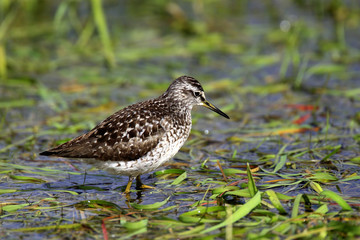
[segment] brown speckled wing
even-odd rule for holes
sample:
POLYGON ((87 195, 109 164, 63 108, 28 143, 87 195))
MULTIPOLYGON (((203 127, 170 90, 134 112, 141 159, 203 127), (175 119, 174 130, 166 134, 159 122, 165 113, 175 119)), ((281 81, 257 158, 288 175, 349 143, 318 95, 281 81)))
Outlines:
POLYGON ((89 132, 47 151, 40 154, 43 155, 49 155, 62 157, 83 158, 93 158, 101 160, 126 161, 135 160, 143 156, 156 147, 169 125, 170 121, 166 114, 158 109, 149 110, 149 105, 153 106, 153 99, 139 104, 134 104, 119 111, 110 116, 89 132))

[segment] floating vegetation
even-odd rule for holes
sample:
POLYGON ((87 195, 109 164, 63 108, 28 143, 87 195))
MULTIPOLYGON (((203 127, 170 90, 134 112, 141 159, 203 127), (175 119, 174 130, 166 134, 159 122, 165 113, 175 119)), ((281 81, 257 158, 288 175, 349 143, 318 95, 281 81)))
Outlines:
POLYGON ((261 3, 254 1, 162 1, 126 2, 93 0, 89 1, 6 1, 0 1, 0 239, 44 238, 65 239, 278 239, 355 239, 360 237, 360 175, 360 103, 359 34, 360 4, 355 1, 282 1, 261 3), (131 103, 160 95, 172 79, 181 75, 190 75, 199 79, 212 102, 230 115, 232 121, 222 120, 199 108, 193 110, 193 130, 185 145, 175 158, 157 171, 143 176, 143 182, 156 188, 142 191, 132 190, 129 197, 122 193, 126 186, 127 177, 107 174, 77 160, 39 157, 38 153, 89 130, 100 121, 119 109, 131 103))

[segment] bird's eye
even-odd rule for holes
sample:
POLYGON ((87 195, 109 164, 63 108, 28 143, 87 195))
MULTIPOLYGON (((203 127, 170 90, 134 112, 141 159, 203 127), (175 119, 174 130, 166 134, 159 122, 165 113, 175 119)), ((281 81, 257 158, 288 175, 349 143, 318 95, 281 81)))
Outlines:
POLYGON ((196 91, 195 93, 194 91, 194 96, 197 97, 201 96, 200 95, 200 92, 196 91))

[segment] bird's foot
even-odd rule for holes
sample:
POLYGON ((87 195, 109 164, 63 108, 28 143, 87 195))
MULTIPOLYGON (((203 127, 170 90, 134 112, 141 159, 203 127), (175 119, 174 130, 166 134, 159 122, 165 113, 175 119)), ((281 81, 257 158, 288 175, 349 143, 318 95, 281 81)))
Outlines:
POLYGON ((155 189, 155 187, 143 184, 139 185, 141 186, 137 186, 137 188, 142 189, 155 189))
POLYGON ((129 181, 128 182, 125 190, 124 192, 127 196, 129 194, 133 179, 132 177, 129 177, 129 181))
POLYGON ((154 189, 156 188, 148 185, 143 184, 141 181, 140 176, 137 176, 136 179, 136 189, 154 189))

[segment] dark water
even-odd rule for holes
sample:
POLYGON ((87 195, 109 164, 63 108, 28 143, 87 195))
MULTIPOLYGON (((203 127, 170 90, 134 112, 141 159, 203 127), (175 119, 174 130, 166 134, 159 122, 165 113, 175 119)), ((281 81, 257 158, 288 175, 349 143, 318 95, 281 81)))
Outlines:
MULTIPOLYGON (((128 0, 120 4, 110 1, 105 3, 105 12, 109 22, 118 67, 110 71, 104 66, 99 42, 92 43, 82 55, 65 48, 68 43, 57 43, 52 40, 42 40, 49 45, 41 49, 54 57, 55 67, 42 72, 10 72, 11 77, 1 88, 1 101, 24 99, 32 102, 19 107, 1 108, 1 120, 2 132, 0 140, 0 152, 0 189, 16 189, 18 192, 1 194, 2 203, 27 203, 36 204, 46 198, 52 198, 46 206, 51 206, 57 201, 68 206, 61 210, 49 211, 49 216, 41 216, 28 225, 32 227, 53 223, 60 219, 67 223, 82 219, 78 202, 90 200, 105 200, 127 210, 129 201, 148 205, 172 197, 163 207, 178 206, 167 215, 175 220, 180 213, 189 211, 191 204, 201 200, 213 201, 209 190, 226 184, 217 165, 218 159, 223 169, 245 169, 247 161, 254 167, 260 167, 256 181, 258 188, 265 191, 271 181, 295 174, 294 178, 303 179, 298 185, 279 185, 274 191, 292 196, 302 193, 316 194, 307 183, 310 175, 316 172, 326 172, 339 179, 358 174, 359 166, 349 160, 359 156, 360 114, 360 86, 358 26, 349 19, 344 24, 345 47, 336 31, 339 24, 322 7, 312 8, 310 2, 300 4, 296 1, 277 1, 261 4, 251 1, 226 1, 224 10, 219 2, 207 8, 205 3, 177 2, 183 13, 175 13, 174 6, 148 2, 139 8, 128 0), (196 77, 203 85, 209 99, 232 118, 227 120, 199 107, 193 110, 193 131, 188 141, 176 157, 160 169, 184 169, 188 178, 179 185, 170 185, 178 175, 145 174, 142 178, 143 182, 157 189, 130 193, 130 201, 122 194, 128 177, 110 175, 84 163, 37 156, 39 152, 45 150, 57 140, 74 137, 88 130, 107 116, 130 103, 157 96, 165 90, 172 79, 185 74, 196 77), (277 174, 266 174, 265 171, 273 171, 276 157, 282 147, 287 144, 284 152, 288 157, 286 164, 277 174), (305 128, 310 131, 279 134, 280 130, 288 129, 305 128), (320 161, 338 145, 342 147, 325 162, 320 161), (43 182, 16 179, 11 176, 25 176, 43 180, 43 182), (78 84, 85 89, 78 91, 67 91, 65 87, 78 84), (300 104, 318 108, 305 111, 295 107, 300 104), (297 125, 294 121, 309 114, 307 119, 297 125), (48 172, 38 168, 54 169, 61 172, 48 172), (21 80, 19 84, 12 84, 12 78, 21 80), (317 65, 326 67, 314 70, 317 65), (47 47, 54 43, 56 48, 47 47), (303 151, 302 156, 294 156, 303 151)), ((321 186, 355 201, 360 197, 359 180, 322 182, 321 186)), ((23 221, 32 210, 24 210, 18 215, 2 215, 0 235, 4 230, 25 227, 23 221), (20 221, 11 221, 14 217, 20 221)), ((89 6, 83 2, 78 5, 79 20, 84 20, 89 14, 89 6)), ((230 182, 247 182, 247 175, 228 176, 230 182)), ((25 43, 28 48, 40 49, 40 43, 33 40, 25 43)), ((240 203, 244 200, 227 196, 224 201, 232 204, 240 203)), ((86 217, 99 218, 97 211, 83 210, 86 217)), ((68 30, 70 42, 75 41, 77 34, 68 30)), ((30 234, 32 238, 44 238, 41 234, 30 234)), ((10 54, 15 60, 20 53, 10 54)), ((344 6, 349 6, 356 3, 349 1, 344 6)), ((63 35, 61 41, 69 41, 63 35)))

